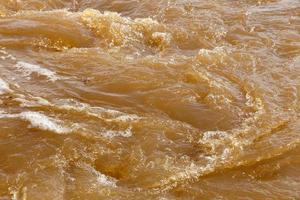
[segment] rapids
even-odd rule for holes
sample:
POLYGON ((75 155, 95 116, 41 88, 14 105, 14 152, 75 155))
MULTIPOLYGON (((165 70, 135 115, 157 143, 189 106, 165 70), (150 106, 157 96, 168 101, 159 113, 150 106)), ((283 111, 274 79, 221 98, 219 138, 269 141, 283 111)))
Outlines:
POLYGON ((296 0, 137 0, 0 0, 0 199, 26 200, 137 199, 157 199, 161 200, 186 199, 227 199, 300 199, 300 2, 296 0))

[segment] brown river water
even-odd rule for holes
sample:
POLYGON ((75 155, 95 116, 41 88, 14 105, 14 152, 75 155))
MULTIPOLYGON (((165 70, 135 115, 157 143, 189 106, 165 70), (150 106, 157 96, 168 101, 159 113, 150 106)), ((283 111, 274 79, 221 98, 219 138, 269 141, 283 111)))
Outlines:
POLYGON ((70 0, 0 0, 0 200, 61 200, 144 199, 171 200, 175 199, 220 200, 300 200, 300 0, 70 0))

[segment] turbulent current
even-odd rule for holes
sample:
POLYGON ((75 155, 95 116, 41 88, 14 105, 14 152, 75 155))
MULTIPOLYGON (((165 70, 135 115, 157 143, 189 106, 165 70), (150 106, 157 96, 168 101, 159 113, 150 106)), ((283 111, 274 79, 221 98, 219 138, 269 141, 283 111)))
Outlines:
POLYGON ((146 199, 169 200, 177 199, 218 200, 266 200, 300 200, 300 0, 70 0, 0 0, 0 200, 59 200, 146 199))

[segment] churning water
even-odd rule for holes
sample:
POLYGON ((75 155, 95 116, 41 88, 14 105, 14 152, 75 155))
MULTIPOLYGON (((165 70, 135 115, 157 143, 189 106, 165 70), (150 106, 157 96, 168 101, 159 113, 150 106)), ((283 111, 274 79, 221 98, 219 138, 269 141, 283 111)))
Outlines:
POLYGON ((300 199, 300 0, 58 0, 0 0, 0 199, 30 200, 133 199, 199 199, 203 200, 216 199, 300 199))

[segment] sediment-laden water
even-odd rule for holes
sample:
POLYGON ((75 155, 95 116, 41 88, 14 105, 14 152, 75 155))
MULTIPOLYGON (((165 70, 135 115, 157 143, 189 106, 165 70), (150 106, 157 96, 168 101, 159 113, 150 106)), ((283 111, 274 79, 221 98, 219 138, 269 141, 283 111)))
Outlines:
POLYGON ((185 199, 217 200, 256 199, 300 199, 300 2, 296 0, 156 0, 0 0, 0 200, 43 200, 158 199, 162 200, 185 199))

